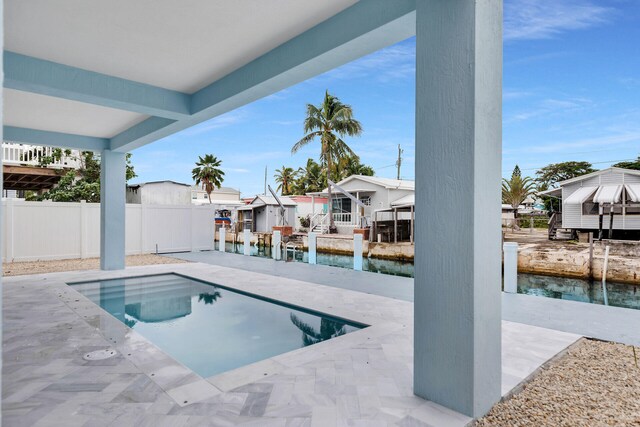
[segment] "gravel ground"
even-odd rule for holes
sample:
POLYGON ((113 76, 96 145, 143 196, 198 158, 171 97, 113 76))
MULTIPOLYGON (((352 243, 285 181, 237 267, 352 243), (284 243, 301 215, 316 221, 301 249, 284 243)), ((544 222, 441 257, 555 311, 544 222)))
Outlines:
POLYGON ((507 426, 511 427, 526 426, 640 426, 640 364, 640 348, 636 348, 638 359, 638 366, 636 366, 632 346, 589 340, 583 340, 556 361, 545 368, 518 393, 509 399, 498 404, 483 418, 477 421, 476 426, 507 426))
MULTIPOLYGON (((82 270, 90 270, 99 269, 99 258, 90 258, 86 259, 77 259, 63 260, 43 261, 23 262, 3 263, 3 276, 11 276, 35 274, 67 271, 82 270)), ((146 255, 132 255, 126 257, 126 266, 136 266, 162 264, 183 263, 188 261, 151 254, 146 255)))

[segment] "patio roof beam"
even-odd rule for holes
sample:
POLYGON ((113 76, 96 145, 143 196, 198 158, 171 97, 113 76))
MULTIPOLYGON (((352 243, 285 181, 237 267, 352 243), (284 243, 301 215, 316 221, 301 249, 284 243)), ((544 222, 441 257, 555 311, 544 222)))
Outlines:
POLYGON ((88 136, 63 133, 10 126, 3 126, 4 140, 21 143, 62 148, 76 149, 83 151, 101 151, 108 148, 109 142, 108 138, 103 138, 88 136))
POLYGON ((4 87, 12 89, 87 103, 154 116, 176 120, 190 116, 191 97, 187 94, 150 85, 81 69, 4 50, 4 87))
POLYGON ((415 0, 368 0, 359 2, 204 88, 192 95, 192 116, 172 123, 150 118, 111 139, 111 150, 127 152, 252 102, 380 49, 415 35, 415 0))

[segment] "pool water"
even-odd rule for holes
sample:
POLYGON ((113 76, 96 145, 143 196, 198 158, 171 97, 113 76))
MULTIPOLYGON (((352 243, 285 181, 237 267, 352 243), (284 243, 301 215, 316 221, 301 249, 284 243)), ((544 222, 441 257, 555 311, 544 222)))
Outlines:
POLYGON ((358 330, 366 326, 247 295, 218 286, 174 274, 161 275, 80 283, 70 285, 75 289, 184 365, 205 378, 249 364, 358 330))

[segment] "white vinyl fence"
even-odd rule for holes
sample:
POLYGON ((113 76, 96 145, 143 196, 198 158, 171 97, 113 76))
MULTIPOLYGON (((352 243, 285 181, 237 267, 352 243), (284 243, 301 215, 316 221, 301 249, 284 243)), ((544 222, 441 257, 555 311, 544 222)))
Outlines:
MULTIPOLYGON (((29 202, 19 200, 7 199, 2 201, 4 210, 3 221, 3 262, 83 258, 98 257, 100 253, 100 205, 95 203, 29 202)), ((166 253, 171 252, 209 250, 214 249, 215 210, 210 206, 152 205, 126 204, 126 254, 166 253)))

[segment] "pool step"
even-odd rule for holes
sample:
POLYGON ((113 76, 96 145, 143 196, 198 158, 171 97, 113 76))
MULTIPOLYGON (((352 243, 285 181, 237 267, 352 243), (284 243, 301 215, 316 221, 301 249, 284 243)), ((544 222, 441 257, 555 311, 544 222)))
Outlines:
POLYGON ((154 294, 161 294, 166 296, 167 293, 182 295, 193 292, 192 285, 199 282, 192 282, 182 278, 178 277, 148 283, 132 282, 127 282, 126 285, 120 284, 101 288, 96 284, 90 288, 83 288, 79 285, 73 287, 88 298, 93 300, 99 298, 120 297, 125 286, 127 287, 126 293, 132 295, 139 292, 149 295, 154 294))

